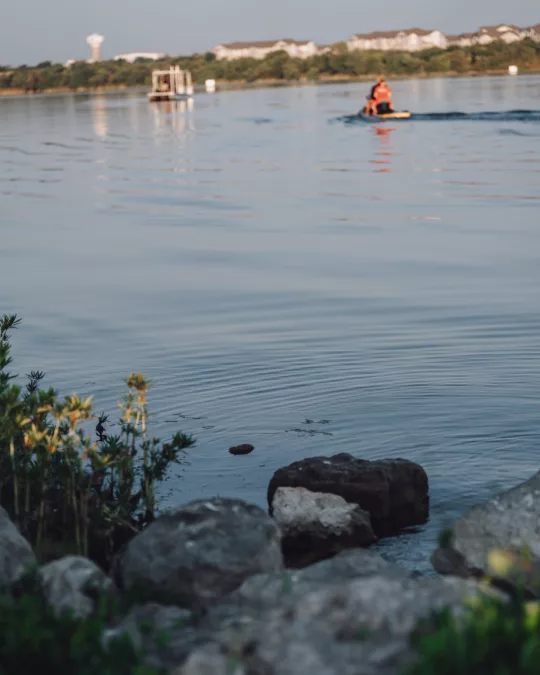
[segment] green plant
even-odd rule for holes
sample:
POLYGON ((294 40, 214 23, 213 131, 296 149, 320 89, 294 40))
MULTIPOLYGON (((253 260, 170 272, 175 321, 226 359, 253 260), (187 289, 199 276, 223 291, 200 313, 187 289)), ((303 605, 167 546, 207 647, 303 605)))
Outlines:
POLYGON ((21 595, 20 597, 0 596, 0 675, 158 675, 159 671, 144 666, 142 654, 136 649, 128 635, 115 637, 106 642, 102 638, 107 625, 103 614, 83 621, 67 616, 58 617, 37 595, 21 595))
POLYGON ((505 602, 490 598, 478 602, 468 609, 464 617, 456 617, 448 609, 435 616, 428 627, 424 625, 414 636, 413 641, 419 656, 418 662, 408 671, 408 675, 538 675, 540 671, 540 615, 537 603, 505 602))
POLYGON ((115 553, 134 535, 156 517, 156 485, 164 479, 171 464, 180 462, 184 451, 195 442, 190 436, 178 432, 166 444, 148 434, 149 414, 147 400, 150 384, 143 375, 133 373, 126 381, 129 392, 119 404, 121 412, 118 435, 106 435, 105 430, 106 416, 101 414, 96 429, 97 441, 89 435, 89 425, 96 419, 92 409, 92 400, 69 395, 61 400, 54 390, 39 388, 45 374, 38 371, 30 372, 25 390, 13 383, 14 376, 7 371, 10 364, 10 334, 21 323, 15 315, 4 315, 0 320, 0 502, 36 549, 39 557, 44 560, 69 552, 89 556, 107 570, 115 553))
POLYGON ((418 662, 409 670, 408 675, 540 675, 540 605, 537 600, 538 596, 531 589, 537 587, 538 571, 526 546, 519 551, 496 549, 490 551, 486 561, 489 573, 482 576, 482 584, 505 590, 506 598, 477 595, 466 601, 464 613, 457 614, 448 609, 436 614, 429 620, 421 624, 413 636, 413 645, 418 653, 418 662))

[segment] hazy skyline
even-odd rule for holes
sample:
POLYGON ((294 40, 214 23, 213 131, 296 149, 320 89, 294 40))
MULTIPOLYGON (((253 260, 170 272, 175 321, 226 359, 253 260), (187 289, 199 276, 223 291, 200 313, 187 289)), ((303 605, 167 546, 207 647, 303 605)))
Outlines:
POLYGON ((89 58, 89 49, 85 41, 87 35, 93 32, 102 33, 106 38, 102 51, 103 59, 120 53, 135 51, 159 51, 176 55, 207 51, 220 42, 281 38, 314 39, 317 43, 325 44, 345 39, 354 33, 415 27, 437 28, 449 33, 473 32, 481 25, 512 23, 522 26, 540 24, 540 8, 537 0, 522 0, 518 3, 509 3, 505 0, 455 0, 451 3, 431 2, 427 0, 383 0, 359 3, 348 0, 333 0, 325 3, 308 0, 272 0, 268 5, 247 0, 200 0, 185 6, 177 0, 163 0, 157 5, 147 0, 93 0, 90 4, 64 0, 50 0, 46 4, 41 0, 8 0, 10 9, 4 8, 4 19, 0 24, 0 64, 33 64, 46 60, 64 62, 70 58, 89 58))

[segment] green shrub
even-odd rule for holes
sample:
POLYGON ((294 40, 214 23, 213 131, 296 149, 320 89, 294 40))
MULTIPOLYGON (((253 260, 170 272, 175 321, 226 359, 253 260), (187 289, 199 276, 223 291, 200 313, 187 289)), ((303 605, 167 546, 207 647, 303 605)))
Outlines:
POLYGON ((540 621, 537 603, 513 602, 507 603, 493 599, 478 601, 463 617, 456 617, 448 610, 437 615, 428 626, 423 626, 414 636, 413 643, 419 653, 419 662, 409 670, 408 675, 540 675, 540 621))
MULTIPOLYGON (((474 596, 465 603, 465 615, 455 615, 449 609, 437 614, 430 620, 420 625, 413 637, 413 644, 420 658, 407 675, 540 675, 540 612, 538 579, 540 570, 527 547, 522 547, 518 550, 494 549, 489 552, 486 563, 488 572, 480 578, 482 583, 505 592, 506 599, 484 595, 474 596)), ((452 542, 452 532, 446 531, 441 534, 439 544, 449 546, 452 542)))
POLYGON ((150 384, 142 375, 134 373, 126 380, 128 391, 120 406, 119 434, 106 435, 107 416, 101 415, 96 428, 97 440, 92 439, 89 427, 96 418, 93 412, 91 397, 85 400, 77 396, 59 397, 53 389, 39 388, 44 374, 38 371, 30 372, 25 390, 12 382, 15 377, 7 371, 10 364, 10 334, 19 324, 18 317, 5 315, 0 320, 0 502, 34 547, 41 562, 70 552, 88 556, 107 570, 115 554, 126 542, 156 517, 156 485, 164 479, 171 464, 180 462, 184 451, 195 442, 190 436, 178 432, 166 443, 149 436, 147 396, 150 384))
POLYGON ((106 625, 104 617, 100 616, 84 620, 79 620, 66 616, 58 617, 36 595, 23 595, 17 598, 0 595, 0 675, 158 675, 158 671, 144 666, 142 655, 134 646, 128 634, 113 638, 105 644, 103 635, 106 625))

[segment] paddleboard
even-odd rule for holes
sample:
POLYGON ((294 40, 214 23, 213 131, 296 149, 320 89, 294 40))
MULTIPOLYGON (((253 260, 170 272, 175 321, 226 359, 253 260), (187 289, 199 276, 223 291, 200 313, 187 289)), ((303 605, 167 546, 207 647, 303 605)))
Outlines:
POLYGON ((374 118, 387 119, 408 119, 411 117, 411 113, 408 111, 396 111, 384 114, 380 114, 373 116, 374 118))

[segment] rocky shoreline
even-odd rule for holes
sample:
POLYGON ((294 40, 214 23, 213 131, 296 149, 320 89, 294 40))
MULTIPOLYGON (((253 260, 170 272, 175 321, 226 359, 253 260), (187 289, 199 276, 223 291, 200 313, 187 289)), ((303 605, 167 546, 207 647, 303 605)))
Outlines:
POLYGON ((518 487, 467 511, 446 534, 432 560, 439 577, 425 578, 390 563, 365 547, 408 526, 424 522, 428 518, 429 496, 427 476, 421 467, 407 460, 363 461, 346 454, 302 460, 276 471, 268 487, 269 513, 241 500, 219 498, 195 501, 159 518, 131 540, 117 558, 109 577, 88 559, 70 555, 39 567, 31 547, 0 508, 0 584, 6 591, 20 583, 29 568, 34 568, 34 592, 39 594, 58 616, 67 612, 84 619, 93 616, 102 597, 131 598, 123 614, 112 618, 103 636, 105 643, 124 633, 129 635, 149 666, 179 675, 370 675, 401 675, 417 658, 410 638, 419 622, 446 607, 459 616, 468 597, 480 596, 508 597, 503 593, 524 581, 530 598, 540 596, 540 473, 518 487), (484 582, 493 550, 516 556, 527 546, 527 563, 502 573, 497 585, 484 582))

